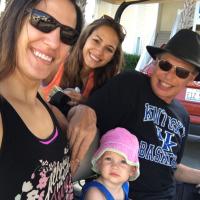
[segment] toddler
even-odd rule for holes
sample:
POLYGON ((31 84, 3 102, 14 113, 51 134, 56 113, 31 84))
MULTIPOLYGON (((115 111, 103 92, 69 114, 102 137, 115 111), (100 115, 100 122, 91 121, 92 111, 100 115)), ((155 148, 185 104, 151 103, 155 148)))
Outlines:
POLYGON ((128 200, 128 196, 129 186, 128 181, 132 181, 137 179, 139 175, 139 162, 138 157, 139 143, 135 135, 131 134, 128 130, 119 127, 109 131, 103 135, 100 141, 100 146, 94 155, 92 159, 92 170, 99 174, 99 177, 95 180, 85 184, 82 190, 82 195, 81 200, 128 200))

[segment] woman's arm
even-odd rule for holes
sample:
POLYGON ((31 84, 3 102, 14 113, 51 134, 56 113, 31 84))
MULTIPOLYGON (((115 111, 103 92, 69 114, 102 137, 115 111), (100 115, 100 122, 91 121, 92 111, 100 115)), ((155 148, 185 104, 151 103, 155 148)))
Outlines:
POLYGON ((80 161, 84 158, 91 144, 94 140, 95 136, 97 132, 96 121, 96 115, 94 110, 87 106, 83 105, 79 105, 74 107, 69 111, 68 116, 69 124, 67 134, 68 137, 72 148, 72 161, 76 161, 72 164, 74 169, 77 169, 80 161))
POLYGON ((200 184, 200 170, 192 168, 182 164, 178 164, 177 166, 177 170, 175 172, 175 176, 176 180, 187 183, 196 184, 200 184))
POLYGON ((74 106, 79 104, 82 103, 86 102, 87 98, 83 96, 80 92, 79 88, 77 86, 74 90, 74 88, 66 88, 64 91, 65 94, 69 97, 70 97, 71 101, 68 102, 69 105, 74 106))

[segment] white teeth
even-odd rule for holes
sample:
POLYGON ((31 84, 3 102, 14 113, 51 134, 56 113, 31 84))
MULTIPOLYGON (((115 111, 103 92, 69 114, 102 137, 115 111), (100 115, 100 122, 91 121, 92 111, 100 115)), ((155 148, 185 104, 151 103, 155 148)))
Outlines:
POLYGON ((42 53, 35 50, 34 49, 34 54, 36 57, 40 57, 39 58, 49 62, 51 62, 53 58, 44 54, 42 54, 42 53))
POLYGON ((164 87, 169 87, 167 88, 171 87, 171 85, 162 81, 159 83, 164 87))
POLYGON ((90 54, 90 57, 97 62, 98 62, 101 60, 98 58, 92 54, 90 54))

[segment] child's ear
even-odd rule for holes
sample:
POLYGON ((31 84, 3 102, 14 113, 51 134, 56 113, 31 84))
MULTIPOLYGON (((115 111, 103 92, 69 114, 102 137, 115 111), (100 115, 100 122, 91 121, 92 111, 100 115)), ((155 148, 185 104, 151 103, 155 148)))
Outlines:
POLYGON ((101 163, 101 156, 96 162, 96 167, 98 171, 99 171, 101 163))
POLYGON ((101 163, 101 156, 96 162, 97 165, 100 165, 101 163))
POLYGON ((128 176, 134 176, 136 172, 137 168, 136 166, 132 166, 130 171, 130 175, 128 176))

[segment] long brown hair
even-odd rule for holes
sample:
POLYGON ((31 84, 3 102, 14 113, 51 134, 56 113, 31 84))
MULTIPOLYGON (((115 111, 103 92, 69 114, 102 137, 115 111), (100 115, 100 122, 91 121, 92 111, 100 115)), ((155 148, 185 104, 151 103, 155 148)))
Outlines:
POLYGON ((124 56, 122 50, 122 43, 124 39, 125 35, 125 31, 121 25, 113 20, 113 19, 107 16, 103 16, 90 24, 83 30, 77 42, 73 48, 65 64, 64 68, 64 72, 61 83, 61 87, 63 88, 79 86, 80 87, 82 86, 82 82, 80 76, 80 72, 83 66, 83 53, 82 51, 88 37, 97 29, 102 26, 108 26, 112 28, 116 31, 117 34, 119 39, 119 43, 113 56, 113 57, 109 63, 108 63, 103 67, 94 69, 94 86, 93 90, 94 90, 102 86, 107 80, 115 75, 120 72, 123 66, 124 62, 124 56))
MULTIPOLYGON (((1 17, 0 22, 0 80, 6 77, 11 73, 13 72, 17 64, 16 59, 16 51, 17 41, 23 25, 24 21, 26 18, 28 14, 27 10, 36 6, 41 0, 10 0, 6 8, 1 17)), ((80 8, 76 5, 76 1, 74 0, 70 0, 74 6, 76 11, 77 17, 76 31, 81 32, 83 20, 80 8)))

